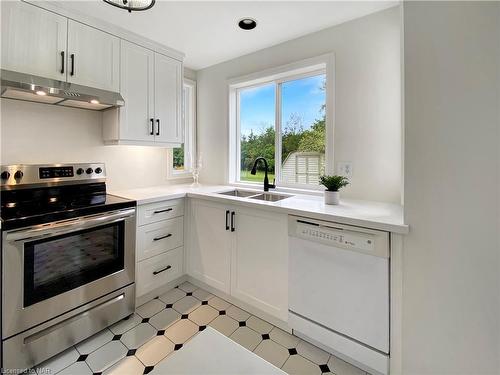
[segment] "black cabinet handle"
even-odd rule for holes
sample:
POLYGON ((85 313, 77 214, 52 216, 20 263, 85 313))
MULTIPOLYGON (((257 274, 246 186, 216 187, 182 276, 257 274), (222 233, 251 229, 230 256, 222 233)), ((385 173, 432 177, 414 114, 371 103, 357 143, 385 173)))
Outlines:
POLYGON ((158 210, 154 211, 153 213, 155 214, 167 212, 174 210, 171 208, 166 208, 168 209, 158 210))
POLYGON ((226 210, 226 216, 225 229, 228 230, 230 229, 229 224, 229 217, 230 211, 228 210, 226 210))
POLYGON ((157 128, 156 135, 159 136, 160 134, 160 119, 156 119, 157 124, 157 128))
POLYGON ((152 118, 151 117, 150 122, 151 126, 150 135, 154 135, 154 119, 152 118))
POLYGON ((235 230, 235 213, 233 210, 231 213, 231 232, 234 232, 235 230))
POLYGON ((163 272, 168 270, 171 269, 171 265, 169 265, 164 268, 153 272, 153 275, 156 275, 163 272))
POLYGON ((75 55, 73 54, 70 55, 71 61, 71 68, 70 75, 73 76, 74 74, 74 69, 75 55))
POLYGON ((169 233, 169 234, 162 236, 153 238, 153 241, 158 241, 163 239, 168 238, 172 236, 173 235, 169 233))
POLYGON ((64 55, 65 57, 65 52, 63 51, 61 51, 61 68, 60 73, 63 74, 64 74, 64 70, 65 60, 64 55))

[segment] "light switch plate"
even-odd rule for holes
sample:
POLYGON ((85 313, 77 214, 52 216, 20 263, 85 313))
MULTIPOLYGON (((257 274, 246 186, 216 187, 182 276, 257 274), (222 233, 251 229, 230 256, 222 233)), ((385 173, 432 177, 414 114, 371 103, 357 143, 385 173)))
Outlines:
POLYGON ((337 174, 344 176, 348 178, 352 178, 353 169, 352 166, 352 162, 337 162, 337 174))

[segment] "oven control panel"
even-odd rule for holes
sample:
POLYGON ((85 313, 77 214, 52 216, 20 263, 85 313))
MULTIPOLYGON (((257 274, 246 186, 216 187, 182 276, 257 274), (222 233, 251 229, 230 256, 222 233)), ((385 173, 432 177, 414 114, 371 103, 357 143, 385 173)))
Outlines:
POLYGON ((40 167, 39 170, 39 178, 42 179, 52 178, 69 177, 73 177, 74 175, 74 171, 73 166, 64 166, 62 167, 40 167))
POLYGON ((102 163, 78 163, 74 164, 33 165, 20 164, 18 165, 6 165, 0 167, 0 177, 2 189, 25 188, 36 185, 78 184, 79 183, 100 182, 105 180, 105 165, 102 163))

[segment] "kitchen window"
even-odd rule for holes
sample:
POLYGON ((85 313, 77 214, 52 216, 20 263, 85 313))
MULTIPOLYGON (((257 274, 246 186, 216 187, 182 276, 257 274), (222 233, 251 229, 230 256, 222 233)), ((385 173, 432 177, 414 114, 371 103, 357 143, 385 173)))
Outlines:
POLYGON ((169 160, 169 171, 168 176, 170 179, 191 177, 192 168, 193 164, 196 159, 196 82, 188 79, 184 79, 183 90, 182 118, 184 132, 184 143, 180 145, 180 147, 173 148, 169 160))
POLYGON ((264 164, 259 164, 256 175, 250 173, 255 159, 260 156, 265 157, 269 165, 268 177, 271 183, 275 178, 277 186, 306 189, 319 189, 319 176, 329 172, 333 162, 333 127, 331 102, 326 99, 332 96, 333 77, 333 56, 323 56, 323 63, 318 63, 318 59, 295 64, 275 70, 270 76, 265 73, 247 80, 242 79, 230 84, 230 161, 229 182, 239 184, 262 184, 264 177, 264 164))

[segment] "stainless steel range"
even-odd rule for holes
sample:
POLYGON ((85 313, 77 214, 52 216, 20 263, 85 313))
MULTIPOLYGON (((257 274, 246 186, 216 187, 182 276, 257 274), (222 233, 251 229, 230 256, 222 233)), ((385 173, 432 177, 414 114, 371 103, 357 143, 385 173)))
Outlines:
POLYGON ((101 164, 58 164, 54 165, 14 165, 1 167, 2 271, 2 356, 4 369, 23 369, 31 367, 134 312, 135 296, 135 202, 107 194, 105 182, 105 166, 101 164))

